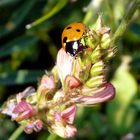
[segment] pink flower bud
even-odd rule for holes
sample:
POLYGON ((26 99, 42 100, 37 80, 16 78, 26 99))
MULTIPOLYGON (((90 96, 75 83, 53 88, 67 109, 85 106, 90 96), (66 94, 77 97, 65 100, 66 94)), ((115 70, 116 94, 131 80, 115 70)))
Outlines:
POLYGON ((77 131, 77 130, 72 124, 74 120, 76 111, 76 106, 74 105, 70 107, 65 109, 65 110, 61 112, 57 112, 56 111, 55 116, 54 120, 55 119, 54 123, 50 126, 50 130, 54 133, 64 138, 69 138, 74 137, 77 131))
POLYGON ((62 117, 64 121, 68 123, 68 124, 72 124, 74 120, 76 113, 76 106, 74 105, 72 106, 71 106, 63 111, 61 114, 62 117))
POLYGON ((41 80, 40 87, 40 88, 45 89, 51 89, 55 88, 55 84, 53 76, 44 75, 41 80))
POLYGON ((80 80, 72 76, 70 76, 68 75, 65 80, 65 86, 66 86, 71 89, 75 88, 81 85, 81 84, 80 80))
POLYGON ((16 105, 13 111, 13 113, 17 114, 19 115, 15 118, 17 122, 19 122, 23 120, 27 119, 31 117, 36 113, 35 109, 30 105, 32 104, 30 104, 25 101, 22 101, 16 105))
POLYGON ((37 119, 34 123, 35 128, 34 126, 34 129, 37 133, 38 132, 43 128, 43 122, 42 121, 38 119, 38 121, 37 119))
POLYGON ((90 94, 91 95, 80 95, 77 97, 72 99, 74 100, 76 104, 85 105, 94 105, 98 103, 100 103, 113 99, 115 95, 115 90, 114 86, 110 83, 106 83, 104 86, 105 88, 100 92, 96 94, 95 94, 93 90, 93 94, 91 91, 90 94))
POLYGON ((28 122, 24 129, 24 131, 28 134, 30 134, 34 131, 39 132, 43 127, 43 122, 41 120, 37 119, 38 120, 28 122))

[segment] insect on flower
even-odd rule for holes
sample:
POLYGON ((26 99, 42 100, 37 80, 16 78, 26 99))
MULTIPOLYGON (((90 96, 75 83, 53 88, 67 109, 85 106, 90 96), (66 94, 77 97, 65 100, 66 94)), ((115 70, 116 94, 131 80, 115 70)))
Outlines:
POLYGON ((115 89, 112 84, 107 82, 105 75, 105 67, 107 62, 113 55, 113 48, 110 44, 110 28, 102 27, 101 20, 100 16, 95 25, 93 30, 86 27, 83 23, 75 22, 70 24, 66 27, 62 33, 62 48, 58 52, 57 57, 56 64, 50 72, 43 75, 39 84, 36 91, 31 88, 27 88, 26 90, 16 95, 11 99, 6 102, 6 106, 3 107, 1 113, 9 115, 16 121, 20 124, 26 124, 25 129, 25 133, 31 133, 34 131, 38 132, 46 126, 50 132, 58 135, 64 138, 68 138, 76 136, 77 131, 76 127, 73 125, 74 119, 76 115, 77 105, 85 105, 89 106, 104 102, 113 99, 115 94, 115 89))
POLYGON ((86 28, 84 24, 79 22, 75 22, 70 24, 63 30, 62 35, 62 46, 66 52, 70 54, 71 56, 75 56, 76 55, 82 51, 83 51, 84 47, 82 43, 80 41, 83 36, 85 33, 86 28))

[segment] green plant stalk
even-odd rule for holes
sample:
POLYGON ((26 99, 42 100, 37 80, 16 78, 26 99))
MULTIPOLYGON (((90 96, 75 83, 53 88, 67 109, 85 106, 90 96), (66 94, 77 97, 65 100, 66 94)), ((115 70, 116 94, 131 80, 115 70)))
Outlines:
POLYGON ((131 19, 136 11, 140 5, 140 0, 134 0, 131 2, 130 3, 127 10, 125 15, 116 31, 114 34, 114 35, 111 40, 111 46, 115 46, 116 44, 122 36, 126 30, 129 24, 131 19))
POLYGON ((54 15, 58 12, 67 4, 68 0, 59 0, 59 2, 54 6, 56 7, 52 7, 54 8, 48 13, 43 16, 32 23, 27 25, 26 24, 26 29, 29 29, 33 27, 38 25, 48 19, 54 15))
POLYGON ((59 137, 55 134, 50 134, 47 138, 46 140, 55 140, 59 137))
POLYGON ((16 140, 23 131, 25 126, 23 125, 22 125, 18 127, 10 137, 8 140, 16 140))

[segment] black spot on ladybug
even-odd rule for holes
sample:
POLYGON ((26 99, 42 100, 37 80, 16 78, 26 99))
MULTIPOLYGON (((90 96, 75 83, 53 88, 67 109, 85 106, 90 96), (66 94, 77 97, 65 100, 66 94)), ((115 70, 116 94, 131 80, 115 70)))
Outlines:
POLYGON ((64 37, 63 39, 63 43, 66 43, 67 39, 67 37, 64 37))
POLYGON ((80 29, 76 29, 77 32, 80 32, 80 29))
POLYGON ((65 29, 71 29, 73 27, 70 26, 65 29))

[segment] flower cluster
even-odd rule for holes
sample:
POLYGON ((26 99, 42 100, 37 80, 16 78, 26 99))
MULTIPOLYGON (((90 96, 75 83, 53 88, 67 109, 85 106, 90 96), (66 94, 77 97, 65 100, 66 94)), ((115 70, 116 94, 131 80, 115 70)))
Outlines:
POLYGON ((12 119, 21 124, 25 125, 25 129, 24 129, 26 133, 31 133, 34 131, 39 131, 45 127, 47 127, 50 132, 58 135, 64 138, 74 137, 77 131, 76 127, 73 124, 76 112, 77 106, 80 105, 93 105, 107 101, 113 99, 115 94, 115 90, 112 84, 107 82, 105 75, 106 65, 109 60, 113 57, 115 49, 110 45, 111 40, 109 27, 102 27, 101 17, 99 17, 93 29, 86 28, 86 34, 82 36, 81 42, 85 47, 84 51, 83 51, 75 57, 70 56, 62 47, 58 52, 56 64, 52 70, 52 71, 43 75, 36 91, 34 88, 30 87, 12 97, 9 98, 1 108, 1 113, 5 114, 10 115, 12 119))

